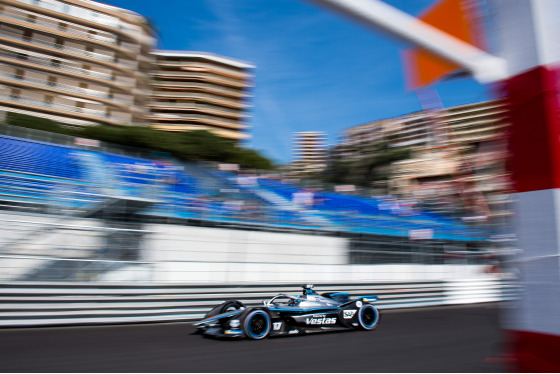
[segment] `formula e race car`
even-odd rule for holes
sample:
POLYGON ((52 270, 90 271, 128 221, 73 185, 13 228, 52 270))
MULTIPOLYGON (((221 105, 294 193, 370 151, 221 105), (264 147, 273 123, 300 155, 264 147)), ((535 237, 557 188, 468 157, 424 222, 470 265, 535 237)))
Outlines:
POLYGON ((205 318, 195 324, 203 334, 218 337, 243 337, 251 339, 262 339, 268 336, 276 336, 325 331, 344 330, 350 329, 373 330, 379 322, 379 311, 370 303, 377 300, 377 296, 362 296, 350 301, 348 293, 326 293, 319 295, 313 289, 313 285, 305 285, 301 296, 289 296, 285 294, 278 294, 271 299, 263 302, 264 306, 252 307, 245 307, 240 301, 227 301, 215 307, 206 314, 205 318))

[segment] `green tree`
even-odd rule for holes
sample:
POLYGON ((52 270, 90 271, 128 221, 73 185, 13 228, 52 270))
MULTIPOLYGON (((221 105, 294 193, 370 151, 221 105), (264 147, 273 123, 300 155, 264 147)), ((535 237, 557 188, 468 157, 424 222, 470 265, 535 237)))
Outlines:
POLYGON ((355 155, 358 151, 361 156, 354 156, 349 160, 339 157, 332 159, 326 171, 323 178, 326 182, 344 184, 352 184, 365 187, 371 186, 372 182, 383 181, 387 181, 390 177, 389 167, 393 162, 410 158, 412 152, 408 149, 398 149, 390 147, 388 143, 382 142, 364 147, 360 149, 345 149, 345 151, 352 151, 355 155))
POLYGON ((128 146, 169 153, 180 159, 189 160, 204 160, 240 164, 243 168, 264 169, 271 169, 275 166, 271 161, 255 150, 242 148, 232 140, 221 137, 205 130, 200 130, 184 132, 168 132, 145 127, 132 126, 120 127, 102 125, 86 126, 74 126, 64 125, 48 119, 8 112, 7 123, 11 125, 36 129, 68 135, 93 139, 114 144, 128 146))

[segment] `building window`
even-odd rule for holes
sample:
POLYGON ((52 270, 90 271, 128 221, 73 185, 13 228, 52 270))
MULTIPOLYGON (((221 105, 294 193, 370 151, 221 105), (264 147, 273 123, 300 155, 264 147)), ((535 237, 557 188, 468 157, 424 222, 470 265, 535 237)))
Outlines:
POLYGON ((27 29, 24 32, 23 36, 23 40, 26 41, 31 41, 32 37, 32 31, 27 29))
POLYGON ((47 82, 48 85, 51 86, 56 86, 57 84, 57 78, 53 76, 49 76, 47 82))
POLYGON ((62 31, 67 31, 68 25, 66 23, 60 22, 58 24, 58 29, 62 31))
POLYGON ((10 94, 10 98, 17 100, 20 99, 21 94, 21 90, 20 89, 16 89, 12 88, 10 94))
POLYGON ((85 106, 86 105, 82 102, 76 102, 76 111, 78 112, 82 112, 85 106))
POLYGON ((56 68, 60 67, 61 63, 61 61, 57 59, 51 59, 51 65, 54 67, 58 67, 56 68))
POLYGON ((54 97, 49 95, 46 95, 44 98, 44 103, 48 105, 52 105, 53 101, 54 101, 54 97))
POLYGON ((24 70, 22 69, 16 69, 14 74, 14 78, 19 79, 24 79, 24 70))
POLYGON ((27 22, 34 23, 36 22, 37 18, 35 15, 29 14, 27 16, 27 22))
POLYGON ((63 43, 63 38, 58 37, 57 39, 56 37, 55 47, 59 49, 62 49, 63 47, 64 41, 63 43))

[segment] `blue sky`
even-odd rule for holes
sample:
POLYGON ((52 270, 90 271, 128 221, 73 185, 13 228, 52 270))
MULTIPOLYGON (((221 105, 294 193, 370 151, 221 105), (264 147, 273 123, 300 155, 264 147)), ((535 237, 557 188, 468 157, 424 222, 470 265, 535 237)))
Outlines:
MULTIPOLYGON (((420 110, 421 106, 415 92, 406 90, 400 53, 409 45, 373 30, 305 0, 104 0, 109 4, 132 10, 152 19, 157 26, 160 35, 159 48, 173 50, 205 51, 243 60, 255 65, 255 86, 252 90, 250 128, 251 139, 243 145, 257 149, 279 164, 291 161, 291 144, 293 131, 325 131, 333 145, 342 129, 379 119, 392 117, 420 110)), ((441 82, 433 86, 446 107, 490 99, 488 90, 468 77, 441 82)), ((434 0, 385 0, 390 4, 413 15, 417 15, 434 3, 434 0)))

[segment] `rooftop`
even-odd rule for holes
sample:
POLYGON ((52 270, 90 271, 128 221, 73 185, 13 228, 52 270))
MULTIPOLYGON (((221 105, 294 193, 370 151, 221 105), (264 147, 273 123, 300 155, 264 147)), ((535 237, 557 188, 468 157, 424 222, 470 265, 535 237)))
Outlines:
POLYGON ((157 56, 170 57, 184 57, 203 58, 214 61, 227 64, 241 68, 251 69, 255 69, 255 66, 247 62, 207 52, 187 51, 158 50, 155 50, 151 53, 157 56))

